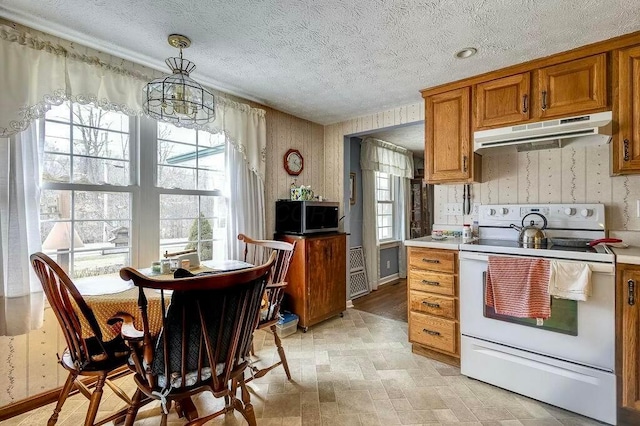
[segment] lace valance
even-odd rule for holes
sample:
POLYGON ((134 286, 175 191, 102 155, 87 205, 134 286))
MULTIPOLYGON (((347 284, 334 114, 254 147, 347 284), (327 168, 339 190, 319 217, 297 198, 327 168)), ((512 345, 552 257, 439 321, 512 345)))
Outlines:
MULTIPOLYGON (((164 73, 29 28, 10 25, 0 20, 0 61, 3 65, 3 77, 0 81, 0 93, 4 94, 0 109, 0 138, 6 138, 22 131, 34 120, 42 117, 52 105, 58 105, 67 100, 84 104, 93 103, 106 110, 121 112, 131 116, 142 115, 142 91, 147 82, 164 73)), ((216 97, 216 121, 196 128, 214 133, 223 132, 228 140, 244 157, 250 168, 264 180, 265 170, 266 126, 264 110, 226 98, 218 91, 212 90, 216 97)))

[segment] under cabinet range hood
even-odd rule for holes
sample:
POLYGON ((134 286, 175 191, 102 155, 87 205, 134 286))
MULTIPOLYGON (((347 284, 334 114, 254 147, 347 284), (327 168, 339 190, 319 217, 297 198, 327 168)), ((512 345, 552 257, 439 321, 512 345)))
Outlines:
POLYGON ((556 148, 560 148, 570 145, 577 146, 606 144, 611 140, 612 130, 612 111, 545 121, 474 132, 474 151, 480 154, 490 154, 508 151, 517 152, 556 148))

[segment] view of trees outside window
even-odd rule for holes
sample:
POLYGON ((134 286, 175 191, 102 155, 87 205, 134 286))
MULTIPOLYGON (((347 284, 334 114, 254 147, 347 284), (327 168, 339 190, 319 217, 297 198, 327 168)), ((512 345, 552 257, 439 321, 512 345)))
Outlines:
MULTIPOLYGON (((121 267, 131 264, 132 251, 136 249, 131 242, 131 230, 136 225, 132 207, 137 186, 131 171, 138 169, 140 173, 154 173, 143 162, 132 164, 136 157, 132 154, 140 143, 137 133, 129 131, 139 119, 114 112, 105 111, 91 105, 65 103, 49 110, 40 125, 40 133, 44 146, 41 201, 41 233, 44 244, 43 250, 57 260, 72 277, 91 276, 118 272, 121 267)), ((225 177, 223 136, 199 131, 178 128, 164 123, 157 123, 157 150, 157 186, 139 189, 159 194, 160 212, 143 205, 140 214, 141 221, 154 220, 160 228, 159 253, 184 250, 194 241, 204 259, 216 257, 215 253, 223 254, 226 220, 226 201, 221 195, 225 177)), ((144 124, 156 126, 156 122, 147 119, 144 124)))
POLYGON ((393 225, 393 193, 391 175, 384 173, 376 172, 377 211, 378 240, 381 241, 392 239, 394 234, 393 225))
POLYGON ((175 127, 169 124, 158 123, 158 186, 167 189, 183 189, 184 191, 160 194, 160 253, 179 251, 196 248, 202 260, 222 260, 225 255, 224 244, 226 236, 226 201, 221 195, 225 177, 224 135, 175 127))

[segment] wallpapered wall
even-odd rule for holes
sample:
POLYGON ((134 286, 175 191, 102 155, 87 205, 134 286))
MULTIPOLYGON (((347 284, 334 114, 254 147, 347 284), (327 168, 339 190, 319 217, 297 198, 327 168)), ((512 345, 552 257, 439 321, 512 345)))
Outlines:
MULTIPOLYGON (((483 183, 472 185, 472 202, 484 204, 569 203, 602 203, 606 205, 607 228, 612 236, 617 236, 630 243, 640 244, 640 219, 636 215, 636 200, 640 199, 640 175, 610 177, 609 172, 609 145, 556 149, 499 155, 484 156, 482 161, 483 173, 483 183)), ((436 185, 434 190, 435 222, 439 224, 461 225, 473 221, 472 217, 452 216, 445 216, 445 203, 462 203, 463 185, 436 185)))
MULTIPOLYGON (((63 385, 66 378, 66 371, 57 364, 56 353, 61 353, 66 345, 52 309, 46 308, 43 327, 26 335, 8 337, 0 336, 0 407, 19 400, 63 385)), ((324 195, 324 167, 323 126, 309 122, 255 103, 254 106, 266 109, 267 135, 265 197, 267 238, 272 237, 274 226, 274 210, 275 200, 289 195, 289 187, 292 181, 283 168, 283 155, 290 148, 298 148, 304 157, 304 170, 298 178, 298 184, 311 185, 316 194, 324 195)))
POLYGON ((272 238, 275 225, 275 200, 289 197, 290 184, 295 180, 297 185, 311 186, 314 194, 326 197, 325 190, 325 175, 324 164, 325 160, 324 137, 324 130, 322 125, 316 124, 264 106, 258 106, 266 110, 267 140, 265 189, 266 225, 266 238, 272 238), (302 154, 304 161, 303 171, 296 177, 289 176, 283 167, 283 158, 288 149, 298 149, 302 154))

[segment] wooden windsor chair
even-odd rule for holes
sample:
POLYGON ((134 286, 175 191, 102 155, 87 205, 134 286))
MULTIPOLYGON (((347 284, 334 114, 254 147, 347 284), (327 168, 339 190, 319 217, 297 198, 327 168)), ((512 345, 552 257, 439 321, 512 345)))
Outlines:
POLYGON ((84 425, 101 425, 113 420, 123 419, 128 407, 123 408, 94 424, 105 384, 130 407, 132 401, 123 390, 106 377, 116 370, 127 365, 130 350, 120 336, 108 341, 103 340, 101 331, 93 312, 68 276, 56 262, 43 253, 39 252, 30 256, 31 264, 42 285, 45 294, 61 328, 67 344, 62 356, 58 355, 59 364, 69 372, 67 379, 62 389, 52 415, 47 422, 48 426, 55 425, 62 407, 74 386, 90 401, 84 425), (83 376, 96 377, 95 386, 88 386, 78 378, 83 376), (89 325, 92 336, 83 336, 81 319, 89 325))
POLYGON ((269 330, 273 336, 279 357, 279 361, 267 367, 260 369, 252 365, 253 377, 248 380, 261 377, 280 365, 284 368, 287 378, 291 381, 291 376, 284 349, 276 330, 276 324, 278 323, 281 306, 287 284, 286 277, 295 248, 295 241, 293 244, 281 241, 271 240, 255 240, 243 234, 239 234, 237 238, 245 243, 244 252, 244 261, 253 264, 261 263, 266 258, 275 253, 276 257, 265 293, 258 323, 258 329, 269 330))
POLYGON ((275 258, 275 254, 262 265, 247 269, 227 273, 205 274, 170 280, 155 279, 144 275, 131 268, 123 268, 120 272, 121 279, 130 280, 139 288, 139 304, 143 326, 142 335, 127 320, 122 328, 123 335, 135 349, 132 355, 136 370, 134 378, 138 388, 133 397, 133 403, 125 420, 125 425, 133 425, 143 395, 161 401, 163 410, 160 425, 166 425, 169 410, 174 402, 179 415, 187 417, 189 425, 201 425, 215 417, 237 409, 250 425, 256 425, 256 419, 245 382, 244 371, 249 364, 248 354, 256 324, 261 301, 275 258), (162 330, 157 337, 150 333, 145 288, 160 290, 163 322, 162 330), (225 405, 223 409, 201 417, 191 403, 190 396, 208 390, 217 398, 224 397, 225 405), (166 309, 164 300, 167 290, 172 290, 170 306, 166 309), (236 397, 238 387, 241 391, 241 400, 236 397))

